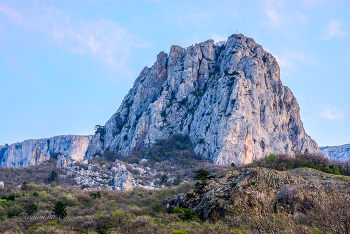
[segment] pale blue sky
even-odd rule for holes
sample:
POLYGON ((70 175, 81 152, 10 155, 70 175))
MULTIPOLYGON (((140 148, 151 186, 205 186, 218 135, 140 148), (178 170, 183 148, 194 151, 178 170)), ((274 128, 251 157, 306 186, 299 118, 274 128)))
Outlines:
POLYGON ((209 1, 129 1, 73 1, 32 1, 0 0, 0 80, 1 84, 0 99, 0 144, 65 134, 93 134, 94 125, 99 124, 103 125, 118 108, 124 96, 132 86, 135 79, 145 65, 152 66, 159 51, 168 51, 173 44, 185 47, 208 39, 223 40, 237 31, 251 37, 277 58, 281 69, 281 78, 284 85, 289 86, 299 102, 302 118, 306 131, 320 146, 350 143, 350 17, 350 1, 323 0, 209 1))

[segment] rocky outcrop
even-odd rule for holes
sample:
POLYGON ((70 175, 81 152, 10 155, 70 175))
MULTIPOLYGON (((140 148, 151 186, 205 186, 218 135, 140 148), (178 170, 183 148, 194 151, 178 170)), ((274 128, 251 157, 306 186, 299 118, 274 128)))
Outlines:
POLYGON ((265 205, 268 205, 272 200, 272 204, 278 212, 285 211, 291 214, 305 210, 307 200, 304 196, 310 192, 317 196, 320 193, 324 193, 325 189, 331 189, 340 190, 345 187, 345 193, 349 187, 347 182, 342 181, 342 178, 308 168, 300 168, 284 172, 263 168, 244 168, 239 170, 230 170, 223 176, 208 181, 206 186, 200 191, 195 190, 169 198, 164 201, 164 207, 170 212, 176 207, 188 208, 197 213, 204 220, 216 220, 234 207, 238 207, 238 203, 242 203, 250 204, 247 206, 252 206, 253 200, 257 199, 265 205))
POLYGON ((5 186, 3 181, 0 181, 0 189, 3 189, 5 186))
POLYGON ((115 190, 124 191, 129 191, 136 187, 137 186, 135 181, 131 173, 126 169, 125 165, 121 162, 117 162, 115 166, 115 176, 114 180, 115 190))
POLYGON ((99 131, 92 139, 86 154, 86 159, 90 159, 107 151, 112 151, 122 155, 127 156, 133 148, 141 144, 151 146, 158 140, 169 136, 175 133, 188 134, 193 142, 195 152, 217 164, 240 164, 249 163, 270 153, 284 153, 292 155, 296 152, 319 152, 318 145, 305 132, 300 116, 300 110, 296 99, 290 89, 282 84, 280 77, 280 69, 275 58, 253 40, 241 34, 233 34, 225 43, 217 44, 210 40, 184 48, 175 45, 171 47, 169 54, 162 52, 158 54, 155 64, 151 68, 145 67, 142 71, 117 111, 106 123, 103 131, 99 131))
POLYGON ((346 145, 334 146, 320 147, 321 152, 326 156, 332 159, 350 161, 350 144, 344 144, 346 145))
POLYGON ((35 165, 39 164, 48 160, 51 158, 57 158, 59 163, 64 165, 64 160, 77 161, 82 161, 89 143, 92 137, 88 136, 67 135, 65 136, 57 136, 50 138, 34 140, 27 140, 23 142, 4 146, 0 146, 0 166, 4 166, 13 167, 35 165))
POLYGON ((38 146, 34 149, 31 159, 30 164, 31 165, 36 165, 49 160, 49 156, 45 155, 44 151, 38 146))

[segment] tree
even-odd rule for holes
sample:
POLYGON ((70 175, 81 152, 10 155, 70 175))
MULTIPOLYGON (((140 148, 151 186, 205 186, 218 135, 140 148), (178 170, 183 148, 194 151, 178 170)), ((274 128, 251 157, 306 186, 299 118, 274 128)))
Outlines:
POLYGON ((49 182, 51 182, 55 180, 58 176, 58 173, 56 171, 52 171, 52 172, 49 178, 48 179, 49 182))
POLYGON ((29 215, 29 216, 37 212, 37 208, 38 209, 36 205, 34 204, 32 204, 28 206, 26 210, 27 215, 29 215))
POLYGON ((182 180, 181 176, 179 175, 178 174, 175 180, 174 179, 173 185, 176 186, 180 184, 182 180))
POLYGON ((208 171, 202 168, 194 172, 197 174, 193 177, 195 180, 199 180, 202 182, 197 182, 195 185, 196 192, 198 193, 202 193, 204 188, 207 184, 207 180, 212 179, 210 178, 215 178, 215 175, 210 175, 212 174, 208 171))
POLYGON ((95 125, 95 134, 101 133, 99 134, 103 137, 105 135, 106 129, 105 131, 105 126, 97 125, 95 125))
POLYGON ((231 167, 235 167, 235 163, 231 163, 231 167))
POLYGON ((215 175, 209 175, 212 174, 208 171, 202 168, 196 171, 193 171, 197 174, 193 177, 196 181, 197 180, 205 181, 212 178, 215 178, 215 175))
POLYGON ((165 173, 161 178, 161 182, 162 184, 167 182, 169 179, 169 178, 165 173))
POLYGON ((62 219, 66 217, 67 216, 66 205, 65 205, 60 201, 58 201, 55 206, 53 210, 53 214, 57 216, 57 217, 62 219))
POLYGON ((25 191, 26 190, 28 189, 27 183, 26 182, 22 182, 24 183, 22 184, 21 189, 25 191))

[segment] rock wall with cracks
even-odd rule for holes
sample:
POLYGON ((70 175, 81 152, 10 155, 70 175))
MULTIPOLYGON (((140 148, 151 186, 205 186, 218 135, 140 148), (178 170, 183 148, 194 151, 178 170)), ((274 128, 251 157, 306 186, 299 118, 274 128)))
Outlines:
POLYGON ((111 151, 127 156, 139 143, 150 147, 158 140, 176 133, 188 134, 193 142, 195 152, 217 164, 240 164, 249 163, 270 153, 284 153, 292 155, 296 152, 319 152, 318 145, 305 132, 300 116, 300 110, 296 99, 290 89, 282 84, 280 77, 280 69, 275 58, 253 40, 241 34, 232 34, 224 44, 220 45, 210 40, 184 48, 173 45, 169 54, 162 52, 158 54, 156 62, 152 67, 143 69, 117 111, 105 124, 105 132, 96 134, 91 141, 86 154, 86 159, 90 159, 107 151, 111 151))
POLYGON ((90 141, 92 136, 64 135, 49 138, 41 139, 32 139, 17 143, 9 145, 4 145, 0 146, 0 166, 14 167, 36 165, 49 160, 51 157, 58 158, 61 162, 63 158, 68 159, 74 162, 78 162, 83 160, 90 141))

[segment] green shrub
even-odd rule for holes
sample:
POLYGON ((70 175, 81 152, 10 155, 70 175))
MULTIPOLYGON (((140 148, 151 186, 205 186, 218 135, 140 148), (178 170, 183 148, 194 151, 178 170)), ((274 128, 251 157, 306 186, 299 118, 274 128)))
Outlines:
POLYGON ((184 230, 175 230, 170 233, 171 234, 187 234, 189 233, 184 230))
POLYGON ((179 213, 181 214, 181 218, 185 221, 189 221, 193 220, 198 219, 198 215, 197 213, 190 210, 189 208, 175 207, 172 211, 172 213, 179 213))
POLYGON ((31 215, 37 212, 37 208, 38 209, 36 205, 34 204, 32 204, 28 206, 26 210, 27 215, 31 215))
POLYGON ((270 164, 277 161, 278 156, 275 154, 271 153, 266 157, 265 161, 266 159, 267 164, 270 164))

